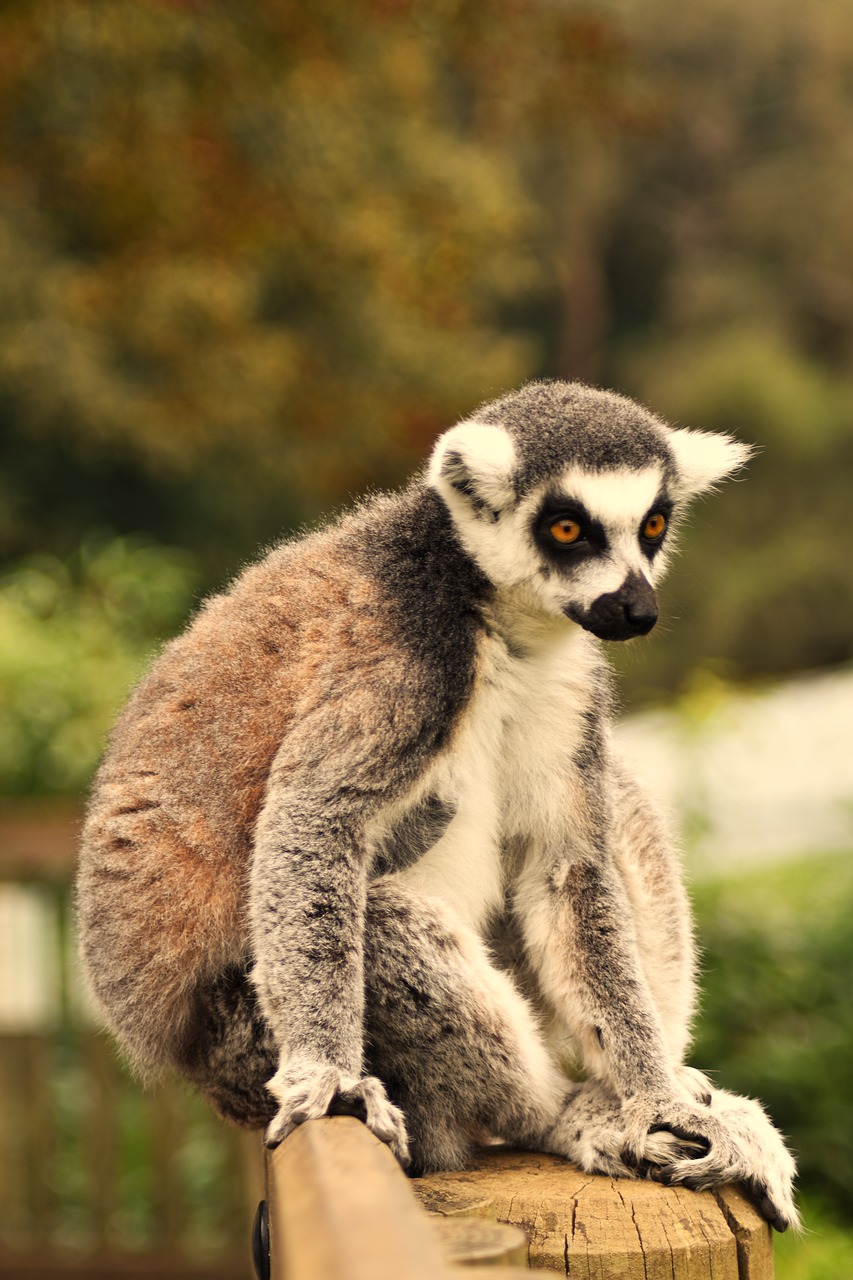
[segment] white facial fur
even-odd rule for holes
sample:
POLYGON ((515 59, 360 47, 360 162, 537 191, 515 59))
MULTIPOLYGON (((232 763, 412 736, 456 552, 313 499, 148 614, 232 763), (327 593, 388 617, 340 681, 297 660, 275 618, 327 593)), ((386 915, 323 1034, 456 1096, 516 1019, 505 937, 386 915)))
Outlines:
POLYGON ((607 536, 608 552, 584 562, 571 571, 570 580, 556 571, 546 577, 540 573, 539 591, 550 604, 562 611, 569 602, 586 609, 602 595, 619 590, 629 574, 634 573, 654 585, 662 577, 665 564, 663 547, 651 561, 642 550, 639 535, 644 519, 652 510, 663 489, 663 468, 658 463, 638 471, 622 468, 604 472, 588 472, 576 467, 567 467, 555 482, 536 491, 536 510, 546 493, 564 496, 570 500, 582 503, 591 516, 603 526, 607 536))
POLYGON ((644 553, 639 536, 642 523, 662 495, 679 507, 740 467, 750 457, 750 448, 726 436, 685 430, 670 430, 668 439, 677 471, 666 480, 662 462, 654 458, 642 469, 619 467, 604 471, 588 471, 569 463, 519 501, 513 484, 517 453, 512 437, 501 426, 471 421, 458 424, 439 439, 430 462, 428 477, 449 508, 462 543, 494 584, 526 599, 529 606, 552 616, 563 615, 569 604, 586 610, 602 595, 617 591, 632 572, 654 585, 662 578, 667 562, 667 537, 652 560, 644 553), (545 556, 533 536, 533 523, 547 495, 582 504, 591 517, 605 528, 607 551, 574 564, 567 557, 564 572, 545 556))
POLYGON ((722 480, 732 475, 748 462, 754 451, 753 447, 724 434, 710 433, 684 429, 674 429, 669 432, 668 443, 675 460, 678 473, 674 498, 692 498, 713 488, 722 480))

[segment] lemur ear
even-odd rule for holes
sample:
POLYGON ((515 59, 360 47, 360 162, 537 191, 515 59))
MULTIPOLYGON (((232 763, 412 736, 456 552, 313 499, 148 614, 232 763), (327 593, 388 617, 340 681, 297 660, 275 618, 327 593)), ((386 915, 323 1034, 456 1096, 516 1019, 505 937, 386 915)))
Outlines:
POLYGON ((754 448, 727 435, 683 429, 669 431, 668 441, 674 457, 678 475, 676 484, 682 497, 691 498, 711 489, 745 465, 754 453, 754 448))
POLYGON ((477 511, 487 510, 494 515, 510 506, 515 498, 512 477, 515 461, 515 448, 509 435, 503 427, 471 421, 456 424, 439 438, 429 464, 429 481, 446 498, 456 494, 468 500, 477 511))

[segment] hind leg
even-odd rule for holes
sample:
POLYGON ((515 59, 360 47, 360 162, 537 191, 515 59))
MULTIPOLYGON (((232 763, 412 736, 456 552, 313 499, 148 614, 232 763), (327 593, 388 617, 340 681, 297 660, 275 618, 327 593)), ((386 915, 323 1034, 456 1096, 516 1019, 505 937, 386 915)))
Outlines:
POLYGON ((265 1128, 275 1114, 276 1105, 266 1086, 278 1066, 279 1053, 271 1029, 261 1013, 255 992, 249 979, 248 964, 230 969, 214 981, 200 987, 194 997, 192 1015, 174 1061, 175 1066, 202 1094, 225 1120, 245 1128, 265 1128))
POLYGON ((247 1127, 265 1126, 276 1113, 288 1108, 288 1125, 329 1112, 348 1111, 359 1114, 373 1131, 405 1157, 404 1145, 394 1135, 398 1107, 404 1112, 415 1170, 459 1167, 477 1136, 486 1132, 521 1145, 536 1146, 558 1113, 568 1084, 551 1060, 529 1006, 506 976, 494 968, 480 940, 436 900, 413 894, 389 879, 378 881, 369 888, 365 934, 366 1072, 384 1082, 390 1101, 363 1087, 371 1081, 351 1082, 319 1074, 309 1090, 289 1097, 286 1076, 278 1067, 278 1049, 259 1008, 246 971, 236 968, 199 992, 181 1060, 176 1064, 225 1118, 247 1127))
POLYGON ((481 941, 436 900, 419 896, 388 880, 375 882, 369 895, 365 954, 368 989, 366 1030, 369 1070, 381 1078, 406 1117, 414 1171, 459 1168, 464 1162, 475 1139, 486 1134, 535 1148, 559 1112, 568 1082, 552 1061, 530 1007, 507 977, 493 966, 481 941))

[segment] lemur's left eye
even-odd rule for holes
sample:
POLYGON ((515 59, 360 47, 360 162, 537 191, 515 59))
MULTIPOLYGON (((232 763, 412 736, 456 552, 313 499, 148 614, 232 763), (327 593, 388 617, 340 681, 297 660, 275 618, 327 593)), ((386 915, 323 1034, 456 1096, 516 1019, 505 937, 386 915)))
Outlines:
POLYGON ((643 527, 642 534, 643 538, 649 541, 656 541, 660 539, 665 531, 667 526, 667 521, 666 517, 663 513, 657 512, 648 517, 643 527))
POLYGON ((559 543, 563 545, 568 545, 579 541, 582 536, 582 527, 577 521, 568 517, 562 517, 549 524, 549 531, 552 537, 559 543))

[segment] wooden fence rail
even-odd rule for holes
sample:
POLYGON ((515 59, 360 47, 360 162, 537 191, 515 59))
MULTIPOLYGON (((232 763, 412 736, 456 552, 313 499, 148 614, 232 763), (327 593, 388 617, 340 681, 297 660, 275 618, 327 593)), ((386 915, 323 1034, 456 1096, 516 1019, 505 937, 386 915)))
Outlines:
POLYGON ((484 1265, 527 1263, 527 1242, 521 1230, 488 1220, 480 1231, 470 1231, 470 1222, 456 1221, 459 1231, 444 1232, 445 1222, 425 1212, 390 1150, 371 1135, 361 1122, 351 1117, 326 1118, 302 1124, 279 1148, 267 1155, 267 1194, 269 1210, 270 1280, 450 1280, 461 1275, 458 1263, 465 1263, 465 1274, 471 1278, 484 1265))
POLYGON ((145 1091, 130 1075, 107 1038, 89 1018, 76 966, 70 889, 77 830, 76 814, 37 810, 0 814, 0 1263, 2 1278, 155 1276, 197 1280, 251 1280, 250 1237, 252 1214, 262 1194, 263 1172, 260 1135, 246 1137, 224 1126, 201 1101, 176 1081, 145 1091))
POLYGON ((266 1158, 271 1280, 435 1280, 476 1273, 480 1266, 534 1267, 585 1280, 773 1280, 773 1255, 770 1229, 736 1186, 702 1194, 649 1182, 618 1181, 583 1174, 556 1157, 485 1147, 467 1170, 408 1180, 389 1152, 355 1118, 339 1117, 307 1122, 266 1158))

